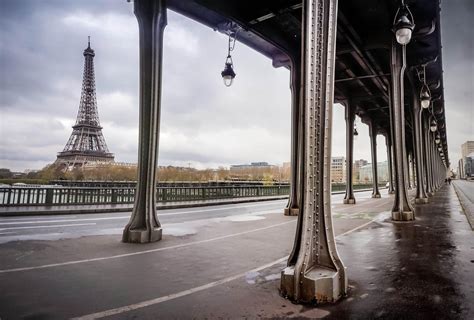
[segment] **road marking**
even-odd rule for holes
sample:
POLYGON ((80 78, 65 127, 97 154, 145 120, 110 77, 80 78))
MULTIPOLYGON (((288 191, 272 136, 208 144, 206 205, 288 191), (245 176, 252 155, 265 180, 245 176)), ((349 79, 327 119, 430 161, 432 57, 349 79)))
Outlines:
POLYGON ((211 288, 243 277, 248 273, 253 272, 257 272, 270 267, 276 264, 283 262, 289 258, 286 256, 262 266, 253 269, 239 274, 216 281, 200 286, 196 287, 176 293, 145 301, 139 303, 100 312, 83 316, 72 318, 72 320, 89 320, 101 318, 115 315, 127 312, 146 307, 164 302, 178 298, 188 295, 211 288))
POLYGON ((296 222, 296 219, 289 221, 251 230, 246 231, 223 236, 202 240, 166 247, 147 250, 136 252, 105 257, 94 258, 88 259, 71 261, 59 263, 51 264, 29 267, 6 269, 0 270, 0 274, 5 273, 9 273, 23 271, 42 269, 61 266, 77 264, 99 261, 114 259, 144 254, 157 252, 185 247, 229 238, 236 237, 242 235, 264 230, 280 226, 291 223, 296 222))
MULTIPOLYGON (((172 294, 141 302, 125 306, 90 314, 73 318, 71 320, 89 320, 98 319, 123 313, 154 305, 171 300, 192 294, 201 291, 226 283, 233 281, 245 276, 248 273, 257 272, 270 267, 286 260, 289 256, 286 256, 279 259, 259 267, 247 271, 242 273, 203 285, 196 287, 172 294)), ((353 232, 375 221, 377 217, 359 227, 354 228, 340 235, 336 236, 336 239, 342 236, 353 232)))
POLYGON ((2 228, 0 228, 0 231, 19 230, 20 229, 30 229, 49 228, 66 227, 81 226, 85 226, 96 225, 96 223, 85 223, 83 224, 74 224, 56 225, 37 226, 21 227, 2 228))

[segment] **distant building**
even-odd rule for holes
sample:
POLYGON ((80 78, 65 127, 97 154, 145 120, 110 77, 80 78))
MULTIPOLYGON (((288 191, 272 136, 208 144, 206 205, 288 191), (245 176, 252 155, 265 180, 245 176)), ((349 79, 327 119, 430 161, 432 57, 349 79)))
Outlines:
POLYGON ((360 179, 360 168, 367 165, 368 163, 368 161, 363 159, 358 159, 360 160, 355 160, 353 166, 353 183, 362 183, 360 179))
MULTIPOLYGON (((370 163, 361 167, 360 166, 359 177, 359 182, 362 183, 370 183, 373 181, 372 170, 372 164, 370 163)), ((385 182, 389 180, 388 163, 387 161, 383 161, 385 162, 381 162, 377 163, 378 175, 378 181, 381 182, 385 182)))
POLYGON ((461 158, 458 162, 458 175, 459 179, 466 179, 465 174, 464 169, 465 171, 464 160, 462 159, 461 158))
POLYGON ((461 153, 462 159, 466 158, 469 155, 474 152, 474 141, 466 141, 465 143, 461 145, 461 153))
POLYGON ((252 162, 251 164, 247 164, 231 165, 230 168, 230 172, 233 173, 239 173, 243 171, 245 171, 249 169, 270 169, 274 167, 274 166, 269 164, 266 162, 252 162))
POLYGON ((465 178, 468 179, 474 179, 474 152, 472 152, 464 158, 465 161, 464 166, 464 170, 465 178))
POLYGON ((346 164, 345 157, 332 157, 331 160, 331 182, 334 183, 344 183, 346 179, 346 164))

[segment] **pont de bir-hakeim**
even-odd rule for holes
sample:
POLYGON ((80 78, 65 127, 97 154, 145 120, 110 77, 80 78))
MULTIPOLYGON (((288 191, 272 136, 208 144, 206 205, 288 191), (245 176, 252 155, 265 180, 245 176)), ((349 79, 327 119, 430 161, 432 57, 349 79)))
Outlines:
POLYGON ((73 131, 62 152, 58 152, 56 163, 70 169, 82 166, 86 163, 95 162, 114 162, 114 155, 108 150, 99 120, 96 96, 94 64, 93 60, 95 55, 94 51, 90 46, 90 38, 89 36, 88 46, 83 53, 85 58, 83 76, 82 89, 80 103, 76 122, 73 127, 73 131))

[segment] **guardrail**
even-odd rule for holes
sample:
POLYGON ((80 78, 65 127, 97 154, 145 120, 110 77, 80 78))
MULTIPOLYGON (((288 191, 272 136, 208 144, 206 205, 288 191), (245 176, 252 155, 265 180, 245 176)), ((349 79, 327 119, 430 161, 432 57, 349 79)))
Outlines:
MULTIPOLYGON (((40 205, 44 206, 65 205, 120 204, 126 204, 133 203, 135 196, 135 187, 118 188, 79 187, 25 187, 4 187, 0 188, 0 206, 29 206, 40 205)), ((163 202, 189 201, 202 200, 208 200, 232 198, 276 196, 289 194, 290 186, 230 186, 208 187, 157 187, 157 202, 163 202)))

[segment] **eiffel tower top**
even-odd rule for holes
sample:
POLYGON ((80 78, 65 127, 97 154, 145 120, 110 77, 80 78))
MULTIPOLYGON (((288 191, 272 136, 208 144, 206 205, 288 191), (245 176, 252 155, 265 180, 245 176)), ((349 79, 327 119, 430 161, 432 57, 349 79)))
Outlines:
POLYGON ((93 57, 95 56, 95 52, 94 51, 90 46, 90 36, 88 36, 88 46, 84 51, 84 56, 85 56, 89 55, 93 57))
POLYGON ((73 127, 73 131, 63 151, 58 154, 56 162, 65 164, 69 167, 83 164, 89 162, 109 162, 114 161, 114 156, 109 151, 102 133, 102 128, 100 124, 97 105, 96 95, 94 65, 93 59, 96 55, 90 44, 90 37, 88 37, 88 46, 84 51, 84 68, 81 97, 76 122, 73 127))

